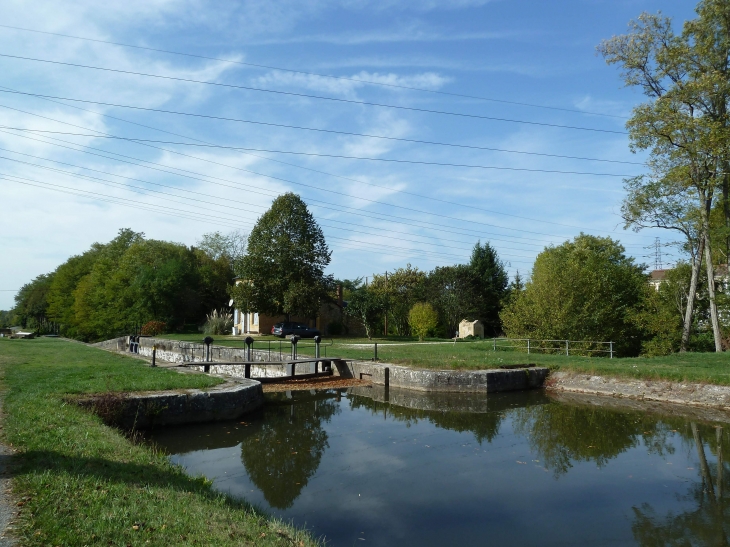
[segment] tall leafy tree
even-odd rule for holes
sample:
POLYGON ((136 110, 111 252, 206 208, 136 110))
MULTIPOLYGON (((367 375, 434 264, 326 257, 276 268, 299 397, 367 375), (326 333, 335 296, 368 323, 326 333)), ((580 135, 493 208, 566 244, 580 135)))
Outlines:
POLYGON ((432 303, 438 312, 440 322, 447 337, 453 336, 458 330, 459 323, 465 319, 472 319, 477 315, 478 303, 481 296, 478 291, 480 284, 477 280, 476 272, 468 265, 458 265, 454 266, 438 267, 429 273, 427 283, 428 301, 432 303))
POLYGON ((240 262, 236 274, 242 281, 230 291, 238 308, 244 311, 255 311, 275 316, 283 314, 316 317, 322 302, 330 298, 334 287, 334 278, 324 273, 331 260, 331 252, 328 248, 322 231, 302 199, 294 193, 287 193, 274 200, 271 207, 257 222, 248 239, 248 252, 240 262))
POLYGON ((485 335, 490 334, 496 335, 500 333, 502 329, 500 318, 500 313, 503 307, 505 299, 508 294, 509 279, 504 264, 498 257, 496 250, 487 242, 482 245, 479 241, 473 249, 469 266, 474 274, 474 281, 477 285, 474 291, 475 297, 476 317, 482 321, 485 329, 485 335))
POLYGON ((43 327, 47 320, 48 303, 47 298, 49 288, 53 280, 53 274, 41 274, 30 282, 22 286, 15 296, 15 306, 14 310, 16 318, 22 326, 35 329, 43 327))
POLYGON ((387 296, 368 287, 361 286, 350 290, 345 311, 347 315, 359 321, 365 329, 368 339, 371 339, 376 329, 382 322, 384 314, 387 312, 388 306, 387 296))
POLYGON ((623 246, 611 239, 583 234, 557 247, 548 247, 537 256, 530 279, 521 293, 509 303, 501 315, 506 333, 512 337, 527 337, 546 340, 553 339, 612 341, 619 355, 637 355, 641 346, 641 332, 633 320, 633 314, 641 303, 647 281, 643 266, 635 264, 632 258, 626 256, 623 246))
POLYGON ((381 275, 377 274, 373 276, 373 280, 370 286, 371 290, 386 296, 388 304, 387 306, 390 325, 398 336, 407 336, 411 333, 408 318, 411 309, 416 302, 423 300, 426 286, 427 274, 417 268, 407 264, 406 268, 399 268, 390 273, 381 275))
MULTIPOLYGON (((696 284, 701 259, 705 259, 711 319, 717 352, 722 350, 720 327, 715 298, 714 273, 710 235, 710 214, 719 191, 723 200, 726 226, 730 226, 730 208, 727 204, 730 171, 728 103, 730 99, 730 6, 726 0, 704 0, 697 5, 698 18, 685 23, 682 34, 675 34, 669 19, 659 15, 643 14, 630 24, 630 33, 603 41, 599 48, 609 64, 621 65, 626 85, 640 87, 651 101, 637 106, 627 124, 633 149, 650 150, 650 163, 655 183, 673 185, 679 196, 690 192, 692 198, 691 207, 697 214, 698 249, 693 278, 696 284)), ((685 332, 691 315, 689 312, 685 318, 685 332)), ((730 245, 726 235, 725 244, 730 245)), ((693 305, 690 301, 688 313, 693 305)))

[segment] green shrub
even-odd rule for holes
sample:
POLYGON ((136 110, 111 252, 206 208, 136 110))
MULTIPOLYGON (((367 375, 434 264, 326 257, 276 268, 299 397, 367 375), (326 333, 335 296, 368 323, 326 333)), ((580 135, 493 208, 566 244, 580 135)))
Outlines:
POLYGON ((431 304, 427 303, 416 303, 409 312, 408 321, 412 331, 418 336, 420 341, 437 327, 438 323, 438 315, 431 304))

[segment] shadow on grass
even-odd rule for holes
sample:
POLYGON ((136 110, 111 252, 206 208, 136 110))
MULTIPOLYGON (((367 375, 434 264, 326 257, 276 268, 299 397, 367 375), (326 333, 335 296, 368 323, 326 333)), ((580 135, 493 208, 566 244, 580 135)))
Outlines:
POLYGON ((214 491, 203 477, 189 477, 182 471, 177 471, 173 468, 167 470, 153 463, 147 464, 114 461, 102 458, 70 456, 54 451, 37 450, 8 456, 0 454, 0 468, 6 468, 10 477, 47 472, 58 474, 66 474, 113 484, 125 485, 133 488, 152 487, 168 488, 181 492, 193 493, 207 500, 219 500, 223 497, 230 507, 251 509, 261 513, 260 509, 245 501, 214 491))

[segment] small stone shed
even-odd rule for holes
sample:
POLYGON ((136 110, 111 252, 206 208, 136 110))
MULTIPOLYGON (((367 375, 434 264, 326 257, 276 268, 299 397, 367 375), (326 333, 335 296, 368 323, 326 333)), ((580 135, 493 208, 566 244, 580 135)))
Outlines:
POLYGON ((464 338, 471 335, 475 337, 484 338, 484 329, 483 325, 479 320, 471 321, 465 319, 460 322, 459 327, 459 338, 464 338))

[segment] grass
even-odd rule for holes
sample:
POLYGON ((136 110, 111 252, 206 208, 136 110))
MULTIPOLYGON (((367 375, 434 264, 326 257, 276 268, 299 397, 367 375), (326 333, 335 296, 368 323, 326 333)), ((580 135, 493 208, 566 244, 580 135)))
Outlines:
POLYGON ((35 546, 48 545, 202 545, 311 546, 319 544, 306 533, 274 520, 244 502, 215 492, 205 478, 187 476, 182 468, 171 465, 165 456, 149 446, 134 444, 118 430, 104 425, 99 417, 65 401, 67 394, 210 387, 221 380, 203 375, 183 375, 169 370, 148 368, 141 361, 77 344, 52 339, 18 340, 0 340, 0 369, 4 391, 3 439, 18 452, 12 459, 13 489, 22 506, 15 530, 23 545, 35 546))
MULTIPOLYGON (((335 356, 344 358, 370 360, 374 355, 373 343, 378 343, 378 357, 381 361, 413 367, 461 370, 474 370, 497 367, 504 365, 529 363, 550 367, 551 369, 640 379, 706 383, 730 386, 730 352, 720 353, 692 353, 676 354, 664 357, 640 358, 617 358, 574 356, 518 351, 498 347, 494 352, 492 340, 478 341, 462 341, 455 344, 450 340, 429 339, 424 343, 418 343, 415 338, 375 338, 371 340, 342 337, 332 339, 328 338, 323 342, 322 355, 335 356)), ((290 341, 267 336, 255 337, 254 348, 266 350, 270 345, 273 354, 277 354, 281 342, 282 354, 289 355, 290 341)), ((244 347, 243 337, 216 337, 215 344, 233 347, 244 347)), ((311 340, 303 340, 300 344, 300 355, 313 353, 311 340)), ((199 338, 194 335, 167 335, 168 338, 195 341, 199 338)))

